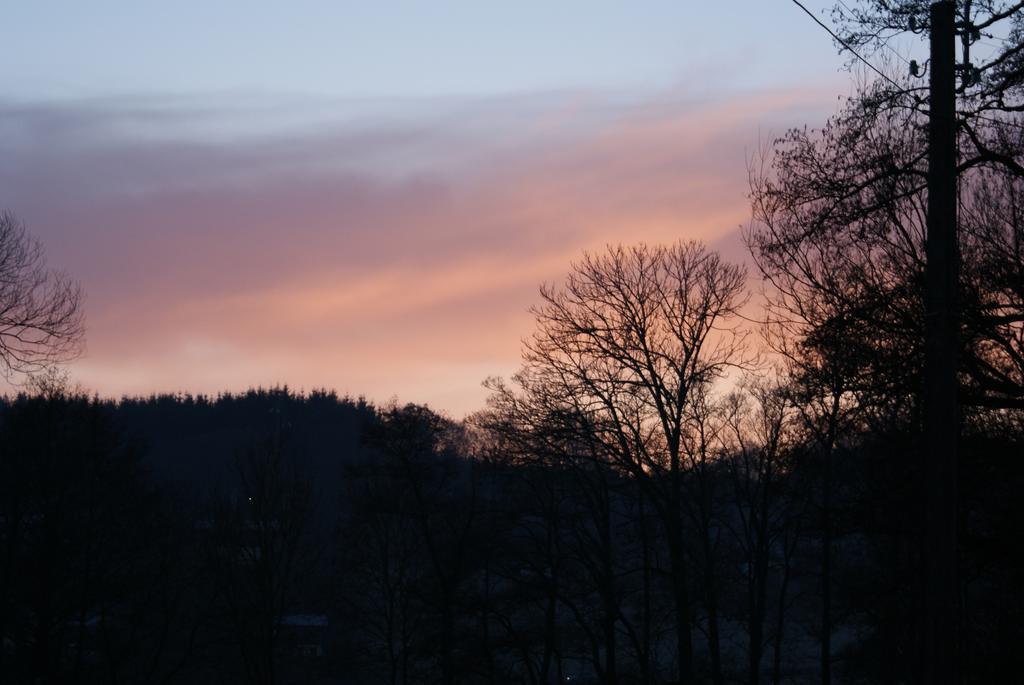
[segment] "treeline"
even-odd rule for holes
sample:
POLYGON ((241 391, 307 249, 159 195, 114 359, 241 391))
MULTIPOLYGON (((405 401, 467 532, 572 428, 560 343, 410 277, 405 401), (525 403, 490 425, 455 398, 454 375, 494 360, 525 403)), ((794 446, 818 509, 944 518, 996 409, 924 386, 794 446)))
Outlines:
MULTIPOLYGON (((217 400, 169 397, 114 403, 60 393, 12 399, 0 414, 0 679, 10 683, 74 682, 423 683, 676 682, 681 633, 689 644, 693 682, 820 682, 819 653, 827 629, 836 682, 913 682, 920 599, 920 460, 913 429, 845 431, 827 454, 800 398, 783 385, 749 384, 694 402, 700 409, 680 440, 678 482, 655 463, 632 472, 596 439, 597 429, 578 413, 523 411, 523 395, 496 393, 488 410, 459 425, 419 405, 378 407, 322 394, 302 396, 279 390, 217 400), (187 426, 199 452, 209 436, 236 431, 232 448, 209 447, 188 488, 153 456, 180 454, 181 443, 155 444, 187 426), (322 422, 349 426, 334 448, 302 435, 322 422), (327 447, 336 480, 309 453, 327 447), (679 520, 670 518, 674 492, 678 492, 679 520)), ((994 422, 972 431, 964 440, 963 493, 966 643, 972 682, 986 682, 1020 667, 1014 628, 1021 617, 1019 532, 1022 473, 1020 432, 994 422)))

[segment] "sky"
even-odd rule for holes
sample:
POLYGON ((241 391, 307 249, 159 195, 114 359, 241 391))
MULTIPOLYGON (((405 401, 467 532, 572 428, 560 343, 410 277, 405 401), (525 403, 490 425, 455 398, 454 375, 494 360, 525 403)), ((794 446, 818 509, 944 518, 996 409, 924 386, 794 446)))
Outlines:
MULTIPOLYGON (((285 383, 296 389, 333 388, 346 395, 427 403, 458 418, 484 404, 483 379, 515 372, 539 284, 561 279, 581 253, 618 243, 700 240, 738 261, 746 258, 738 233, 748 222, 747 165, 770 140, 792 126, 820 126, 851 90, 851 78, 828 36, 789 1, 685 2, 288 2, 36 2, 4 7, 5 58, 0 64, 0 207, 14 212, 46 246, 49 263, 80 281, 86 295, 87 350, 69 367, 73 380, 101 395, 234 391, 285 383)), ((808 3, 816 13, 830 3, 808 3)))

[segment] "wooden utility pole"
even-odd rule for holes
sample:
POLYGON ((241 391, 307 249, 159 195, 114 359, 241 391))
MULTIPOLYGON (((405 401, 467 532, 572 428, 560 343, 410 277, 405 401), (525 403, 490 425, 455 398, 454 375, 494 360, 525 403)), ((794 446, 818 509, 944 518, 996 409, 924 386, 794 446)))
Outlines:
POLYGON ((955 3, 947 0, 930 5, 930 104, 926 260, 924 398, 924 429, 926 496, 923 682, 932 685, 953 685, 959 682, 959 605, 957 527, 957 447, 960 426, 957 399, 957 357, 958 337, 957 308, 959 257, 957 244, 956 115, 955 3))

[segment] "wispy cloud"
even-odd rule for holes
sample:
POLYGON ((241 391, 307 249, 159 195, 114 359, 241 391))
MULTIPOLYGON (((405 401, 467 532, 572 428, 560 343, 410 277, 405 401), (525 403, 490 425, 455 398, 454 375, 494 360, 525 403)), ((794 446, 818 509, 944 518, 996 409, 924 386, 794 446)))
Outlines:
POLYGON ((823 115, 828 95, 812 90, 699 102, 666 97, 557 93, 474 101, 340 102, 293 106, 277 103, 122 100, 0 106, 0 205, 17 212, 47 244, 52 262, 79 277, 88 294, 89 353, 75 365, 75 374, 86 386, 111 394, 172 390, 213 391, 281 382, 434 403, 459 415, 481 403, 480 379, 514 369, 538 282, 558 279, 583 249, 600 249, 606 242, 663 241, 690 238, 735 245, 735 230, 746 221, 746 162, 763 136, 823 115))

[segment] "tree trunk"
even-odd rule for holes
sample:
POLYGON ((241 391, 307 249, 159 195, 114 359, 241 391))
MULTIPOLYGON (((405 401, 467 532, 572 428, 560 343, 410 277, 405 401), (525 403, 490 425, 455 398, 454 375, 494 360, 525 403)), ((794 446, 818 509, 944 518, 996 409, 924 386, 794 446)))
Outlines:
POLYGON ((642 633, 642 644, 640 658, 641 682, 646 684, 651 682, 650 664, 651 646, 651 571, 650 538, 647 522, 644 493, 642 488, 638 488, 638 497, 640 536, 642 549, 643 570, 642 589, 643 617, 641 635, 642 633))
POLYGON ((694 683, 691 617, 691 606, 688 585, 688 577, 683 539, 683 532, 680 496, 680 477, 677 456, 672 462, 671 485, 667 529, 676 624, 677 640, 678 677, 680 683, 694 683))
POLYGON ((822 602, 820 651, 821 685, 831 685, 831 638, 832 634, 831 601, 832 532, 832 501, 832 450, 830 445, 824 452, 822 510, 822 557, 821 580, 822 602))
POLYGON ((784 637, 786 602, 790 577, 790 547, 786 547, 783 571, 778 597, 775 632, 773 643, 772 685, 780 685, 782 672, 782 648, 784 637))
POLYGON ((701 502, 701 528, 704 559, 704 579, 705 591, 708 614, 708 639, 713 681, 714 685, 723 685, 724 679, 722 671, 718 608, 718 593, 715 570, 713 546, 711 539, 710 510, 711 504, 708 500, 707 488, 702 485, 701 502))

